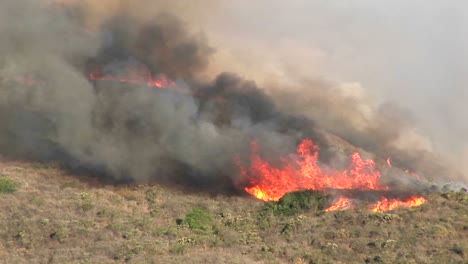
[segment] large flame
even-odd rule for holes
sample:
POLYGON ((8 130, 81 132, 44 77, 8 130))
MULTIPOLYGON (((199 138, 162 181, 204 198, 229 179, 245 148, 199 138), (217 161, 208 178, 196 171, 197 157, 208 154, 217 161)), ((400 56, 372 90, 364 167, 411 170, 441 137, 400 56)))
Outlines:
MULTIPOLYGON (((318 165, 319 149, 310 139, 304 139, 299 145, 295 154, 282 159, 282 167, 276 167, 265 160, 258 154, 259 146, 256 142, 252 142, 252 150, 250 167, 246 167, 240 166, 240 172, 243 179, 247 179, 249 186, 245 187, 245 191, 259 199, 266 201, 277 201, 287 193, 290 192, 309 189, 316 190, 337 189, 372 190, 389 190, 390 188, 380 184, 381 173, 373 160, 363 160, 357 151, 351 157, 351 162, 348 168, 342 171, 324 167, 318 165)), ((392 206, 381 206, 382 210, 391 210, 401 205, 412 206, 420 205, 425 202, 424 198, 417 197, 417 203, 405 202, 396 203, 396 207, 392 206)), ((341 196, 337 203, 326 210, 330 211, 349 207, 349 199, 341 196)), ((385 204, 384 199, 381 203, 385 204)))
POLYGON ((246 191, 260 199, 267 201, 277 201, 288 192, 308 189, 319 190, 324 190, 328 188, 340 189, 381 190, 387 190, 388 188, 379 184, 379 179, 381 174, 372 160, 363 160, 358 152, 352 155, 352 161, 348 170, 340 171, 329 169, 323 170, 318 164, 318 152, 319 148, 309 139, 305 139, 299 144, 296 155, 292 155, 287 158, 283 159, 283 167, 278 169, 258 155, 258 146, 256 142, 252 143, 253 149, 250 168, 241 170, 242 176, 246 179, 250 179, 251 186, 245 188, 246 191))

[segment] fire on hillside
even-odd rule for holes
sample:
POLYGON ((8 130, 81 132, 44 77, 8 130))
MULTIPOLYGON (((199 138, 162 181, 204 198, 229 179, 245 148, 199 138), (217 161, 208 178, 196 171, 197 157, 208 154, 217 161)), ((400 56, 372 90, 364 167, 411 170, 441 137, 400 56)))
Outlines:
MULTIPOLYGON (((406 167, 430 178, 431 152, 417 163, 419 156, 397 148, 393 144, 407 127, 406 122, 399 122, 399 115, 394 115, 392 107, 387 114, 369 106, 369 120, 347 121, 353 117, 341 116, 344 111, 361 113, 361 106, 331 84, 319 82, 309 91, 312 101, 304 100, 304 104, 317 105, 316 111, 308 111, 308 107, 287 108, 300 94, 274 92, 276 84, 269 88, 260 87, 253 81, 221 68, 215 77, 206 75, 212 53, 216 50, 207 43, 204 35, 190 32, 189 27, 175 15, 162 12, 147 19, 136 17, 124 8, 117 10, 91 28, 84 14, 88 7, 70 4, 62 6, 37 6, 37 12, 45 17, 63 19, 67 29, 51 27, 59 24, 52 18, 43 31, 49 38, 32 30, 18 33, 15 28, 9 28, 3 42, 5 58, 0 76, 5 99, 0 100, 0 107, 6 109, 0 129, 0 147, 20 157, 36 157, 62 160, 74 168, 83 168, 117 181, 158 182, 184 185, 214 192, 247 193, 263 201, 277 201, 291 191, 314 190, 328 193, 335 200, 326 211, 340 210, 365 205, 369 211, 377 212, 421 205, 427 201, 419 188, 421 176, 397 168, 406 167), (402 188, 387 180, 387 175, 404 178, 402 188), (47 41, 66 32, 72 32, 60 40, 71 40, 64 44, 57 40, 47 41), (381 162, 385 154, 396 157, 395 167, 389 159, 381 162), (322 120, 320 115, 327 116, 333 108, 331 118, 322 120), (375 154, 370 160, 364 151, 375 154), (308 116, 306 112, 317 112, 317 116, 308 116), (349 145, 344 151, 341 141, 349 145), (16 115, 5 114, 12 109, 16 115), (17 43, 25 43, 20 50, 17 43), (38 47, 25 44, 38 43, 38 47), (398 173, 385 173, 396 169, 398 173)), ((24 8, 21 3, 10 0, 19 9, 24 8)), ((297 86, 309 87, 308 82, 299 82, 297 86)), ((28 29, 34 29, 35 21, 27 21, 32 25, 28 29)))
MULTIPOLYGON (((282 158, 282 167, 274 167, 268 160, 264 160, 258 153, 260 146, 255 140, 251 142, 252 153, 249 167, 244 167, 235 160, 238 164, 241 176, 247 184, 244 190, 255 197, 265 201, 277 201, 287 193, 302 190, 316 190, 325 191, 329 189, 340 190, 355 190, 363 192, 370 191, 391 191, 391 187, 380 184, 381 172, 374 161, 369 159, 363 159, 357 151, 351 155, 351 162, 347 169, 339 170, 319 165, 319 148, 311 139, 303 139, 297 148, 296 153, 282 158)), ((109 81, 130 84, 142 85, 152 88, 166 89, 176 92, 188 92, 177 87, 176 83, 162 73, 156 79, 146 66, 141 65, 137 67, 127 67, 119 70, 120 74, 105 73, 100 69, 88 74, 90 81, 109 81)), ((370 211, 377 212, 391 210, 401 207, 413 207, 422 205, 426 201, 423 197, 416 195, 402 198, 392 198, 381 196, 378 201, 374 201, 369 207, 370 211)), ((332 211, 353 208, 353 201, 351 197, 340 196, 338 200, 325 211, 332 211)), ((392 168, 391 159, 387 158, 387 166, 392 168)), ((416 175, 416 174, 405 171, 409 175, 416 175)))
MULTIPOLYGON (((257 198, 266 201, 277 201, 289 192, 305 190, 317 190, 321 191, 334 190, 351 190, 365 193, 371 191, 383 193, 378 200, 373 201, 368 207, 370 211, 377 212, 393 210, 399 207, 410 207, 419 206, 427 202, 422 196, 406 194, 402 197, 386 197, 384 193, 394 191, 392 187, 381 184, 380 179, 382 174, 375 162, 370 159, 363 159, 359 152, 354 152, 350 157, 350 165, 345 169, 337 169, 319 163, 319 147, 310 139, 306 138, 301 140, 295 153, 282 157, 280 166, 273 165, 268 159, 264 159, 259 153, 261 146, 254 139, 251 143, 251 153, 249 165, 245 166, 234 156, 233 161, 238 168, 244 191, 257 198)), ((167 90, 180 94, 186 94, 197 97, 202 97, 203 93, 179 88, 176 83, 164 74, 160 74, 155 77, 145 65, 140 63, 136 64, 126 63, 113 64, 110 71, 104 67, 99 67, 87 73, 89 82, 106 82, 110 84, 121 83, 125 85, 133 85, 167 90)), ((359 200, 341 194, 335 203, 326 209, 327 212, 352 208, 354 204, 359 203, 359 200)), ((16 82, 22 85, 31 87, 37 85, 38 81, 30 76, 22 78, 16 78, 16 82)), ((391 160, 389 157, 386 161, 387 167, 392 168, 391 160)), ((419 175, 405 171, 405 173, 420 179, 419 175)))
MULTIPOLYGON (((333 168, 326 168, 319 166, 318 162, 319 154, 319 147, 308 139, 304 139, 299 145, 296 153, 282 159, 282 167, 276 167, 272 165, 258 154, 259 147, 256 143, 252 143, 252 151, 250 167, 244 167, 240 165, 240 169, 242 176, 250 185, 244 190, 259 199, 266 201, 277 201, 287 193, 307 189, 324 191, 328 189, 343 190, 356 190, 364 192, 369 191, 390 191, 392 188, 380 184, 381 171, 377 168, 376 163, 372 160, 363 160, 358 152, 353 153, 351 157, 351 163, 347 169, 343 170, 337 170, 333 168)), ((377 212, 395 209, 402 206, 411 207, 422 205, 426 201, 423 197, 417 196, 412 196, 402 200, 395 198, 390 199, 386 197, 382 196, 380 201, 376 201, 370 208, 373 212, 377 212)), ((340 196, 337 202, 325 210, 331 211, 350 208, 352 203, 349 197, 340 196)))
MULTIPOLYGON (((347 169, 340 170, 319 163, 319 147, 310 139, 305 138, 299 143, 296 152, 281 158, 281 166, 273 165, 258 153, 261 147, 254 139, 251 143, 250 165, 245 166, 234 156, 234 163, 239 168, 240 177, 243 181, 245 192, 259 199, 266 201, 277 201, 289 192, 305 190, 317 190, 321 191, 334 190, 348 190, 362 192, 375 191, 384 193, 388 191, 395 191, 389 186, 382 185, 380 179, 382 174, 375 162, 370 159, 363 159, 359 152, 354 152, 350 157, 350 163, 347 169)), ((202 93, 196 93, 191 90, 185 90, 177 87, 176 83, 164 74, 160 74, 155 78, 146 65, 140 64, 134 65, 127 63, 118 66, 117 71, 102 70, 107 67, 94 69, 87 74, 90 82, 103 82, 127 84, 167 90, 182 94, 188 94, 199 97, 202 93)), ((399 207, 413 207, 422 205, 427 201, 422 196, 405 194, 405 197, 387 197, 383 195, 368 206, 370 211, 377 212, 393 210, 399 207)), ((360 202, 341 194, 335 203, 326 209, 327 212, 352 208, 354 204, 360 202)), ((37 84, 36 80, 28 76, 15 80, 20 84, 31 87, 37 84)), ((389 157, 386 161, 388 167, 392 167, 391 160, 389 157)), ((420 179, 419 175, 405 171, 406 174, 415 176, 420 179)))

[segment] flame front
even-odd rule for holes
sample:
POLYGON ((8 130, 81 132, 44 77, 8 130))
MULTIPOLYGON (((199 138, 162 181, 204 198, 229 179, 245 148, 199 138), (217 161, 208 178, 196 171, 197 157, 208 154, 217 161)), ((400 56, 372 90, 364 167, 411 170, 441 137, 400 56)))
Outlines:
POLYGON ((378 202, 373 206, 372 211, 375 212, 380 212, 389 210, 393 210, 399 207, 403 206, 408 207, 412 207, 419 206, 425 203, 426 200, 422 197, 414 196, 405 201, 403 201, 396 199, 388 199, 382 196, 382 200, 378 202))
MULTIPOLYGON (((246 167, 240 166, 240 171, 242 178, 248 181, 250 185, 244 188, 246 192, 264 201, 277 201, 287 193, 290 192, 310 189, 323 191, 327 189, 352 189, 365 191, 368 190, 389 190, 389 187, 380 185, 381 174, 373 160, 363 160, 358 152, 353 153, 351 157, 351 162, 348 168, 341 171, 330 168, 325 168, 318 165, 319 149, 310 139, 304 139, 299 145, 295 154, 282 158, 282 167, 275 167, 267 161, 262 158, 258 153, 259 145, 255 142, 252 143, 252 150, 250 166, 246 167)), ((426 201, 421 197, 417 197, 412 200, 403 202, 398 200, 391 200, 391 204, 387 204, 389 200, 383 200, 376 205, 377 211, 382 210, 391 210, 400 206, 418 206, 426 201)), ((349 199, 341 196, 337 203, 326 210, 326 212, 349 207, 349 199)))
POLYGON ((350 207, 350 201, 349 199, 342 196, 340 196, 338 201, 324 211, 329 212, 333 211, 346 209, 350 207))
POLYGON ((319 148, 309 139, 305 139, 299 144, 296 155, 291 155, 287 158, 283 158, 283 164, 282 168, 277 168, 261 158, 258 154, 258 146, 256 142, 252 143, 253 152, 251 158, 251 165, 249 169, 243 168, 241 172, 244 179, 250 179, 251 186, 245 188, 246 191, 258 198, 267 201, 277 201, 288 192, 308 189, 317 190, 324 190, 328 188, 339 189, 380 190, 385 190, 389 188, 379 185, 380 173, 373 160, 363 160, 358 152, 352 155, 352 160, 348 170, 340 171, 330 169, 324 170, 318 165, 318 152, 319 148))

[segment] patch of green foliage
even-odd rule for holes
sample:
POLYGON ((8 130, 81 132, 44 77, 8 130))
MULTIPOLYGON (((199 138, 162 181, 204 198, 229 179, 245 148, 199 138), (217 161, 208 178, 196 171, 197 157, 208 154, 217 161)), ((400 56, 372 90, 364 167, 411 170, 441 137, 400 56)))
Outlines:
POLYGON ((465 191, 460 190, 462 191, 452 191, 441 193, 441 196, 446 199, 449 200, 459 202, 463 202, 464 200, 468 200, 468 197, 465 192, 465 191))
POLYGON ((322 211, 326 208, 328 201, 326 195, 322 192, 310 190, 301 191, 288 193, 281 198, 278 202, 267 203, 265 210, 273 212, 274 215, 292 216, 305 211, 318 212, 322 211))
POLYGON ((15 181, 8 177, 0 177, 0 194, 7 194, 14 193, 17 189, 17 187, 15 181))
POLYGON ((64 242, 69 236, 69 232, 67 228, 63 227, 59 227, 59 228, 55 230, 51 235, 50 233, 50 238, 55 239, 61 242, 64 242))
POLYGON ((211 214, 208 210, 201 208, 193 208, 187 213, 186 218, 182 220, 182 224, 186 224, 190 229, 207 230, 211 228, 213 225, 213 220, 211 214))

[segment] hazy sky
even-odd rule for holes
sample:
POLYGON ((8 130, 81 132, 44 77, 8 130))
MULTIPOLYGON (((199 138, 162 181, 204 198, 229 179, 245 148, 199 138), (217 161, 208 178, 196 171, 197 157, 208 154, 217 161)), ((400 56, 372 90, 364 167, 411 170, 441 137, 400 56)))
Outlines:
POLYGON ((273 77, 277 68, 299 71, 303 75, 323 77, 336 82, 359 82, 369 94, 382 101, 391 100, 410 110, 419 122, 419 126, 438 148, 463 150, 468 138, 468 96, 466 91, 468 55, 465 48, 468 44, 468 4, 464 1, 393 0, 387 1, 363 0, 359 1, 263 0, 249 1, 224 1, 213 15, 205 19, 205 30, 220 49, 221 54, 226 53, 241 64, 236 67, 254 71, 263 70, 264 74, 270 72, 273 77))
MULTIPOLYGON (((159 12, 168 10, 177 14, 196 30, 204 32, 208 41, 217 49, 207 74, 216 74, 220 71, 233 71, 262 85, 271 82, 277 84, 292 83, 303 78, 325 80, 339 87, 346 87, 346 92, 358 96, 360 102, 379 104, 390 101, 405 109, 414 122, 417 137, 423 145, 449 156, 463 170, 468 161, 468 94, 465 85, 468 81, 468 51, 468 2, 461 0, 393 0, 389 1, 367 0, 342 1, 310 0, 200 0, 196 1, 188 0, 173 1, 161 0, 59 0, 82 3, 86 6, 93 6, 93 16, 98 21, 105 20, 105 14, 113 15, 112 7, 119 10, 133 10, 133 15, 142 18, 149 18, 159 12)), ((405 134, 404 138, 411 142, 411 137, 405 134)))

